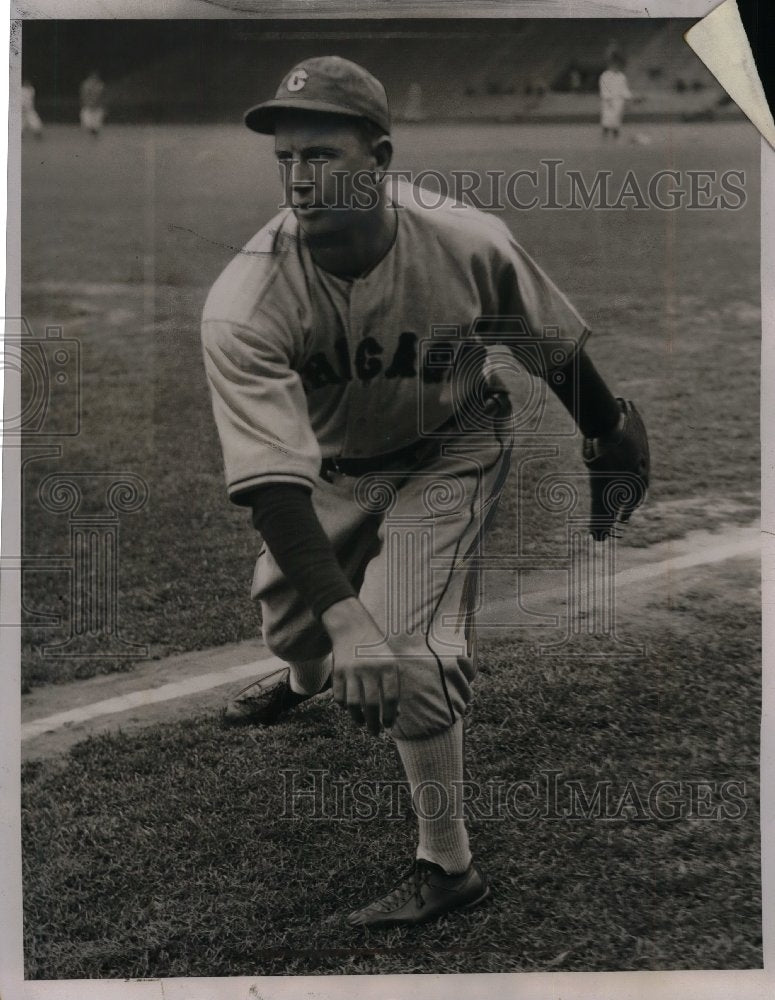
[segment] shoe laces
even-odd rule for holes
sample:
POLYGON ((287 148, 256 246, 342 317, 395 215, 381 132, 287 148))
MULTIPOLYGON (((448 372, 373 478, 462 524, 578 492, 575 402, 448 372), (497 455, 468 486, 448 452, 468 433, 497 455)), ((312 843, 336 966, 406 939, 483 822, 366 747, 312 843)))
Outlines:
POLYGON ((249 685, 234 696, 236 700, 245 705, 252 706, 258 706, 266 704, 270 704, 285 696, 286 689, 290 690, 288 683, 282 679, 271 685, 264 688, 257 694, 250 694, 242 693, 249 691, 253 684, 249 685))
POLYGON ((401 877, 397 885, 381 901, 383 910, 387 911, 397 908, 405 903, 413 896, 418 908, 422 908, 425 904, 422 892, 423 887, 429 883, 431 871, 423 864, 416 862, 401 877))
POLYGON ((418 908, 422 908, 425 902, 422 895, 422 887, 429 884, 431 872, 429 868, 422 864, 415 862, 412 872, 413 874, 414 892, 415 898, 418 908))

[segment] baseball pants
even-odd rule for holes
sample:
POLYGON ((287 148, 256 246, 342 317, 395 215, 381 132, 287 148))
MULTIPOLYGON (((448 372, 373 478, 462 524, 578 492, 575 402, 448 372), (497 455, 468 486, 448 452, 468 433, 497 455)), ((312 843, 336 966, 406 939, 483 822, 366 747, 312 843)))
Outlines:
POLYGON ((617 129, 621 127, 625 109, 625 100, 621 98, 603 98, 601 101, 601 127, 606 128, 617 129))
POLYGON ((103 127, 105 111, 101 108, 82 108, 80 112, 80 120, 81 126, 85 129, 93 131, 98 131, 103 127))
MULTIPOLYGON (((493 426, 492 432, 469 437, 460 433, 430 444, 413 469, 385 470, 356 477, 334 473, 318 482, 312 497, 316 513, 361 601, 380 628, 398 665, 400 684, 399 715, 390 733, 398 739, 419 739, 445 730, 464 714, 471 697, 471 685, 476 671, 472 627, 473 603, 476 597, 476 560, 487 524, 493 515, 508 471, 511 449, 510 435, 493 426)), ((287 662, 312 661, 328 654, 332 647, 326 632, 284 577, 267 549, 258 556, 251 595, 261 603, 263 636, 270 651, 287 662)))

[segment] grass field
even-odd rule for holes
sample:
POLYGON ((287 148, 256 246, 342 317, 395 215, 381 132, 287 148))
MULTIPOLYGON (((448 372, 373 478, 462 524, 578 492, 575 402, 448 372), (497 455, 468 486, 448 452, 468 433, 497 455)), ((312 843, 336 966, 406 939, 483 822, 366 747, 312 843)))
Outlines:
POLYGON ((507 639, 484 643, 475 705, 467 731, 468 778, 507 789, 516 781, 539 781, 539 795, 493 815, 486 792, 470 825, 473 846, 493 882, 492 904, 428 927, 363 935, 348 929, 341 918, 407 866, 414 835, 412 815, 383 789, 372 792, 380 814, 335 807, 330 780, 400 781, 401 771, 391 743, 359 733, 331 701, 314 704, 272 730, 223 733, 212 715, 155 728, 139 736, 99 737, 78 745, 64 762, 31 763, 24 770, 23 816, 27 974, 31 979, 416 972, 753 968, 761 965, 758 792, 759 611, 745 595, 746 567, 673 594, 672 607, 661 596, 642 610, 633 635, 650 649, 647 659, 608 662, 536 657, 536 648, 507 639), (589 800, 597 783, 611 782, 613 809, 606 816, 529 817, 531 805, 543 809, 545 773, 560 772, 559 814, 570 807, 565 781, 580 781, 589 800), (311 789, 314 769, 330 772, 315 807, 306 798, 291 812, 287 768, 296 770, 296 789, 311 789), (647 794, 662 780, 675 784, 663 801, 679 803, 673 819, 648 813, 647 794), (738 805, 721 815, 721 784, 739 782, 738 805), (628 781, 638 795, 616 813, 628 781))
MULTIPOLYGON (((468 741, 470 766, 477 779, 519 780, 553 768, 582 782, 743 781, 745 814, 734 820, 645 820, 473 823, 474 840, 492 875, 498 904, 421 931, 357 941, 336 922, 381 873, 405 864, 412 821, 282 819, 282 767, 329 766, 335 776, 399 777, 391 746, 356 733, 330 704, 316 705, 271 732, 223 735, 211 718, 85 743, 63 760, 29 764, 24 771, 26 973, 33 978, 419 971, 478 971, 756 967, 761 961, 757 795, 760 660, 758 582, 746 564, 630 607, 633 635, 647 646, 646 658, 618 663, 538 657, 531 641, 508 636, 485 643, 468 741)), ((69 543, 67 516, 44 511, 35 492, 49 473, 133 473, 149 486, 146 506, 120 520, 119 624, 125 638, 148 644, 151 657, 255 636, 259 622, 247 594, 257 542, 244 513, 227 504, 199 348, 198 318, 209 286, 236 249, 269 217, 278 198, 268 146, 238 127, 110 127, 96 143, 64 126, 23 147, 23 312, 38 334, 53 323, 81 344, 80 436, 62 439, 58 456, 30 437, 25 452, 24 554, 66 557, 69 543)), ((643 410, 652 438, 653 482, 649 502, 626 531, 627 545, 642 546, 759 513, 759 139, 747 125, 642 127, 651 144, 601 146, 595 128, 408 126, 397 129, 398 168, 533 169, 552 156, 591 179, 595 169, 609 169, 620 182, 631 167, 643 182, 657 170, 745 170, 747 203, 740 211, 507 211, 503 218, 583 313, 595 332, 589 349, 608 379, 643 410)), ((42 570, 25 576, 24 687, 132 667, 133 658, 63 660, 44 656, 40 648, 69 634, 69 585, 62 571, 42 570), (30 612, 60 613, 60 626, 43 629, 30 612)), ((518 518, 534 552, 552 553, 563 540, 563 524, 533 504, 529 478, 520 497, 512 475, 490 543, 499 552, 513 550, 518 518)), ((578 439, 565 441, 548 468, 578 469, 578 439)), ((98 510, 102 479, 86 487, 85 510, 98 510)), ((54 408, 48 427, 65 427, 70 415, 54 408)))

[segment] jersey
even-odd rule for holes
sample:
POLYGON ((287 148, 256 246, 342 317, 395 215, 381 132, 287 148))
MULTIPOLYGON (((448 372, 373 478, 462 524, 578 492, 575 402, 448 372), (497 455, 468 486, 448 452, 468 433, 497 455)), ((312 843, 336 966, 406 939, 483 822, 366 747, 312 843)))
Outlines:
POLYGON ((607 69, 601 75, 599 79, 599 90, 602 100, 621 101, 628 100, 632 98, 627 79, 625 74, 621 70, 607 69))
POLYGON ((23 132, 30 131, 37 136, 40 137, 42 133, 42 122, 35 108, 35 89, 31 84, 27 83, 22 85, 21 92, 21 108, 22 128, 23 132))
POLYGON ((280 213, 253 238, 216 281, 205 303, 202 322, 204 360, 222 449, 228 493, 239 504, 243 494, 269 481, 315 485, 323 457, 365 458, 384 455, 413 444, 427 430, 440 427, 454 415, 459 398, 453 391, 451 375, 466 348, 513 342, 512 334, 502 338, 495 317, 515 317, 522 337, 530 339, 546 370, 571 358, 557 355, 557 341, 545 336, 547 329, 578 349, 589 332, 584 320, 496 217, 447 199, 438 207, 425 207, 412 186, 402 181, 393 191, 392 206, 398 215, 394 245, 368 274, 353 281, 337 278, 315 265, 290 208, 280 213))
POLYGON ((104 83, 96 77, 90 77, 83 81, 80 87, 80 102, 82 107, 88 109, 98 109, 102 107, 104 95, 104 83))
POLYGON ((35 88, 29 84, 23 84, 21 90, 21 101, 22 111, 25 112, 35 111, 35 88))

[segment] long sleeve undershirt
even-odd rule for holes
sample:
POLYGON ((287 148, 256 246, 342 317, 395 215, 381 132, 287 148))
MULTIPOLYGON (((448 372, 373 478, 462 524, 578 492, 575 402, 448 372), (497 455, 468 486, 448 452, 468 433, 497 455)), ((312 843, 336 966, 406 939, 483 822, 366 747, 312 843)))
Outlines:
POLYGON ((615 398, 585 352, 581 350, 574 361, 559 373, 565 373, 565 378, 558 382, 551 378, 548 383, 555 394, 572 416, 585 438, 596 438, 614 428, 620 419, 621 412, 615 398), (577 365, 577 372, 573 371, 573 365, 577 365))
POLYGON ((355 591, 339 565, 332 546, 321 525, 313 508, 310 489, 300 485, 285 483, 270 483, 252 490, 249 498, 253 511, 252 520, 285 577, 316 616, 320 617, 327 608, 340 601, 355 596, 355 591))

